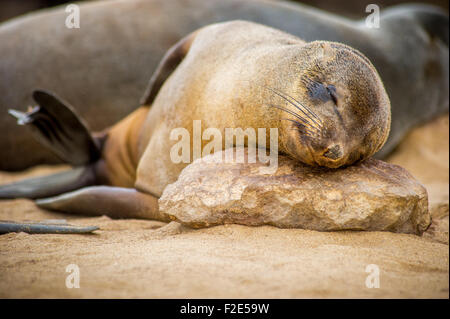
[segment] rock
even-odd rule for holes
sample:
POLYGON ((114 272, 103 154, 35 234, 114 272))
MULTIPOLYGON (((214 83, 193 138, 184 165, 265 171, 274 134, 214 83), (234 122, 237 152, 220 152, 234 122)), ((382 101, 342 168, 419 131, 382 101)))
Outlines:
POLYGON ((299 228, 322 231, 355 230, 388 231, 406 233, 421 234, 430 226, 431 218, 428 209, 428 199, 426 189, 403 168, 374 159, 370 159, 356 165, 339 169, 314 168, 284 156, 279 156, 278 168, 274 174, 265 175, 258 169, 266 165, 260 162, 248 163, 243 161, 242 155, 237 155, 235 163, 220 163, 223 153, 234 151, 230 149, 204 157, 208 162, 198 159, 184 169, 176 182, 167 186, 159 200, 160 210, 178 222, 196 228, 231 223, 256 226, 265 224, 285 228, 299 228))
POLYGON ((425 233, 423 235, 424 238, 427 238, 432 240, 438 242, 449 245, 449 203, 442 203, 440 204, 436 204, 430 205, 430 210, 432 218, 432 223, 425 233))
POLYGON ((428 193, 430 205, 445 203, 449 203, 449 115, 448 113, 439 117, 412 130, 397 147, 395 151, 386 159, 387 162, 401 166, 408 170, 411 174, 425 186, 428 193))

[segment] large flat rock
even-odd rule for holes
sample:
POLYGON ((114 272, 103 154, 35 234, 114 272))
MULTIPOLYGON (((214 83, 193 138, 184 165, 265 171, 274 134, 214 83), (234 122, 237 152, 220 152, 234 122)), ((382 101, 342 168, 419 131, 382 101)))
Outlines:
MULTIPOLYGON (((184 169, 176 182, 166 187, 159 201, 160 209, 171 216, 175 220, 191 227, 205 227, 233 223, 247 225, 271 225, 283 228, 299 228, 323 231, 353 230, 388 231, 403 233, 421 234, 430 226, 431 218, 428 209, 428 198, 426 190, 414 177, 401 167, 374 159, 370 159, 356 165, 340 169, 313 168, 284 156, 279 156, 278 168, 274 174, 265 174, 259 169, 266 165, 260 162, 248 163, 238 152, 234 163, 223 163, 223 151, 206 157, 207 161, 199 159, 184 169)), ((233 152, 232 148, 224 152, 233 152)), ((247 156, 246 149, 243 156, 247 156)))

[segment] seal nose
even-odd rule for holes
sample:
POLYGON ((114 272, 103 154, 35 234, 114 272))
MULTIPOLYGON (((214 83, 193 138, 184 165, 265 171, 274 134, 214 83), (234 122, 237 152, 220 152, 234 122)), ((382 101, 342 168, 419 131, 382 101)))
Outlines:
POLYGON ((327 149, 323 154, 324 157, 334 160, 337 160, 341 158, 343 154, 341 147, 341 146, 336 144, 328 148, 327 149))

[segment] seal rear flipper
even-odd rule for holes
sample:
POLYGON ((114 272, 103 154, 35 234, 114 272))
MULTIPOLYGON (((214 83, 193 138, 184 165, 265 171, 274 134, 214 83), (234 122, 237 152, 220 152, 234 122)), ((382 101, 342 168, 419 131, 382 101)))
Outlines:
POLYGON ((41 208, 63 212, 95 216, 106 215, 115 218, 133 218, 150 219, 162 221, 170 221, 168 216, 159 212, 158 198, 152 195, 143 193, 131 188, 114 187, 104 186, 93 186, 83 188, 76 191, 60 195, 55 197, 37 200, 36 204, 41 208))
POLYGON ((38 90, 33 92, 33 99, 39 104, 26 113, 10 109, 8 113, 17 118, 19 125, 27 125, 31 130, 32 134, 38 141, 49 149, 66 162, 75 166, 79 166, 94 162, 100 158, 100 142, 92 137, 82 119, 78 116, 70 105, 62 101, 55 96, 45 91, 38 90))
POLYGON ((0 199, 27 198, 33 199, 53 196, 87 186, 96 184, 96 177, 93 165, 89 166, 75 168, 70 170, 55 174, 41 177, 31 178, 0 186, 0 199))

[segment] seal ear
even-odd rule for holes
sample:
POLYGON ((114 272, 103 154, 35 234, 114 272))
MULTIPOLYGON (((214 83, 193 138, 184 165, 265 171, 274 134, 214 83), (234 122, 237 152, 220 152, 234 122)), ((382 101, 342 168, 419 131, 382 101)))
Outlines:
POLYGON ((34 138, 53 152, 66 162, 75 166, 84 165, 94 162, 101 157, 99 142, 92 137, 83 120, 76 114, 74 110, 68 103, 64 102, 52 94, 41 90, 37 90, 33 92, 33 98, 39 106, 33 108, 27 112, 22 112, 14 110, 9 110, 9 113, 17 119, 19 125, 25 125, 30 128, 34 138))
POLYGON ((150 105, 153 101, 165 81, 176 68, 182 61, 188 52, 190 48, 192 43, 196 36, 199 30, 197 30, 182 39, 169 49, 164 56, 153 74, 151 78, 144 94, 140 101, 141 105, 150 105))

